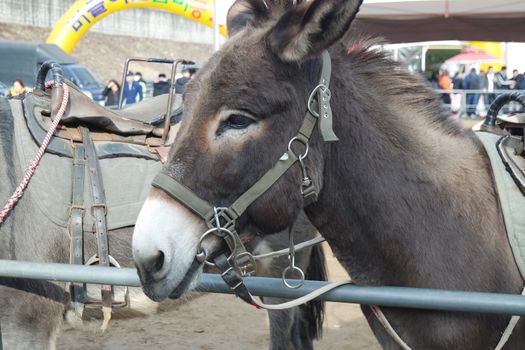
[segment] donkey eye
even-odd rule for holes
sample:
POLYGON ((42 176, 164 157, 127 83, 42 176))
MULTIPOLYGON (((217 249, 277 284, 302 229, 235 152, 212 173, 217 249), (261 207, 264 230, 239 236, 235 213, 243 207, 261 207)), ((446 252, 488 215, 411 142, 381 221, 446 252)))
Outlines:
POLYGON ((225 125, 231 128, 238 129, 243 129, 254 123, 254 120, 246 116, 238 114, 232 114, 234 115, 230 115, 228 119, 224 122, 225 125))
POLYGON ((221 123, 216 133, 217 137, 218 136, 222 135, 225 131, 233 129, 236 130, 240 130, 245 129, 252 124, 256 122, 255 120, 247 116, 240 114, 230 114, 228 118, 221 123))

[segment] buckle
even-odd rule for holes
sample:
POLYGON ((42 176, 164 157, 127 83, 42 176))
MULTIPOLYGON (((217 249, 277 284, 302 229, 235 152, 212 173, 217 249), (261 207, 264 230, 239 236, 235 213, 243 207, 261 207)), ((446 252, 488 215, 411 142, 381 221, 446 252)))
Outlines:
POLYGON ((215 228, 223 228, 229 230, 234 229, 235 221, 238 217, 234 211, 229 208, 225 207, 215 207, 213 212, 209 213, 207 216, 206 221, 208 228, 212 229, 215 228))
POLYGON ((106 204, 103 203, 97 204, 96 203, 91 206, 91 215, 94 216, 94 210, 98 208, 100 208, 104 209, 104 215, 107 215, 108 211, 106 204))
POLYGON ((308 110, 314 117, 319 118, 321 113, 320 110, 324 108, 322 107, 328 105, 331 98, 331 92, 329 88, 324 84, 318 84, 312 91, 309 97, 307 105, 308 110), (313 110, 314 99, 318 93, 320 98, 317 102, 318 106, 317 104, 318 111, 313 110))
POLYGON ((301 191, 301 192, 303 196, 303 207, 306 207, 316 202, 318 198, 318 194, 314 185, 313 182, 309 185, 311 186, 303 187, 301 191))

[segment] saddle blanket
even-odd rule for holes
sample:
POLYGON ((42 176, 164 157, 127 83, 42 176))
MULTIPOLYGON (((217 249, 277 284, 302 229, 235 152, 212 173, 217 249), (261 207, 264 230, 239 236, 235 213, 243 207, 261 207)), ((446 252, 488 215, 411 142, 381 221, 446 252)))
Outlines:
MULTIPOLYGON (((153 178, 161 170, 161 163, 155 160, 130 157, 119 157, 100 160, 101 173, 106 196, 108 229, 111 230, 134 225, 139 212, 147 195, 153 178)), ((24 195, 34 202, 39 210, 54 223, 63 227, 67 227, 72 196, 73 162, 71 158, 45 153, 24 195)), ((16 152, 19 158, 20 167, 19 172, 23 173, 37 151, 38 146, 28 129, 23 112, 23 107, 20 100, 10 100, 14 121, 14 133, 16 152)), ((84 231, 89 232, 93 230, 94 219, 90 210, 92 201, 89 186, 89 176, 86 169, 84 184, 84 231)))
MULTIPOLYGON (((508 239, 512 249, 516 263, 523 278, 525 278, 525 198, 517 184, 511 175, 509 165, 503 160, 501 151, 507 154, 513 154, 515 150, 511 149, 506 150, 509 146, 499 142, 503 136, 483 131, 475 131, 476 135, 483 145, 489 157, 496 185, 496 189, 499 196, 500 203, 504 218, 508 239)), ((524 170, 522 166, 520 171, 524 170)))

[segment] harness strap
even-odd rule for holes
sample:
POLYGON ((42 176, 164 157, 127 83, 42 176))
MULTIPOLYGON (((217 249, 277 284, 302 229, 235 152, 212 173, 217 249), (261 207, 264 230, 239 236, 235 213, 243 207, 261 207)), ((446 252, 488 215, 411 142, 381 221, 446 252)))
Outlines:
POLYGON ((373 313, 385 330, 395 342, 399 345, 401 349, 406 350, 412 350, 402 339, 394 329, 384 314, 378 306, 374 305, 369 305, 373 313))
POLYGON ((240 217, 251 204, 271 187, 274 183, 278 181, 283 174, 299 159, 291 150, 285 153, 275 165, 267 172, 251 187, 238 198, 229 208, 236 214, 236 218, 240 217))
MULTIPOLYGON (((84 145, 80 144, 76 144, 74 148, 73 157, 72 201, 72 204, 69 211, 69 224, 68 228, 71 237, 70 258, 70 264, 84 265, 83 216, 85 211, 83 194, 84 192, 84 185, 85 167, 86 166, 84 145)), ((71 283, 70 288, 71 297, 74 310, 80 316, 82 315, 85 301, 85 285, 78 283, 71 283)))
POLYGON ((215 264, 221 273, 221 277, 234 293, 240 298, 247 303, 255 306, 253 303, 253 299, 249 291, 243 282, 242 276, 233 268, 225 254, 221 254, 214 259, 215 264))
MULTIPOLYGON (((107 210, 104 188, 101 173, 100 166, 94 143, 90 136, 89 128, 80 127, 83 138, 90 182, 90 186, 92 199, 92 211, 95 221, 93 229, 97 239, 99 265, 104 266, 110 266, 109 255, 109 249, 106 218, 107 210)), ((111 316, 112 298, 112 285, 102 285, 101 290, 104 318, 104 322, 102 328, 104 329, 107 325, 111 316)))
POLYGON ((213 214, 214 210, 213 206, 196 195, 188 188, 165 173, 160 172, 154 179, 151 185, 163 191, 171 197, 179 201, 202 218, 206 218, 213 214))
MULTIPOLYGON (((331 130, 331 112, 329 100, 330 96, 328 88, 330 80, 331 70, 331 61, 328 52, 323 52, 322 59, 322 69, 321 76, 318 87, 315 88, 308 102, 308 110, 305 115, 303 122, 296 136, 296 138, 304 144, 308 144, 316 124, 320 120, 324 127, 320 126, 322 135, 325 141, 333 141, 338 140, 332 130, 333 137, 328 131, 323 132, 329 125, 331 130)), ((299 159, 292 150, 288 150, 272 168, 266 173, 251 187, 238 198, 227 210, 233 221, 243 214, 246 209, 250 205, 260 196, 265 192, 299 159)), ((199 197, 189 189, 168 175, 160 172, 153 181, 153 186, 162 190, 175 199, 181 202, 190 209, 207 221, 208 225, 213 218, 214 213, 213 206, 199 197)))
POLYGON ((320 83, 320 87, 317 92, 318 96, 317 101, 319 105, 317 110, 319 111, 319 129, 324 141, 327 142, 337 142, 339 139, 335 134, 332 127, 333 121, 330 100, 331 95, 330 92, 329 87, 331 75, 331 60, 328 52, 324 51, 322 55, 322 69, 320 83))
MULTIPOLYGON (((501 350, 507 342, 511 335, 519 320, 520 320, 520 316, 512 316, 502 336, 495 349, 496 350, 501 350)), ((525 295, 525 287, 522 291, 521 296, 525 295)))
MULTIPOLYGON (((307 111, 296 136, 290 140, 287 151, 280 158, 267 172, 227 208, 217 208, 198 196, 191 190, 167 174, 159 173, 152 182, 152 186, 160 189, 204 219, 210 229, 204 235, 213 233, 225 240, 232 253, 234 266, 240 270, 244 269, 243 275, 250 270, 254 270, 255 261, 251 254, 247 252, 239 236, 235 230, 236 221, 256 199, 262 195, 280 179, 284 173, 292 167, 296 162, 300 163, 303 179, 301 191, 305 206, 317 201, 317 191, 314 183, 308 175, 308 171, 304 161, 308 153, 309 142, 317 123, 319 123, 320 132, 325 142, 338 141, 332 129, 332 113, 330 107, 330 92, 329 87, 331 71, 330 55, 323 51, 321 74, 318 84, 310 94, 307 104, 307 111), (306 148, 302 155, 296 155, 292 148, 293 141, 301 142, 306 148)), ((203 261, 207 262, 205 252, 203 261)))

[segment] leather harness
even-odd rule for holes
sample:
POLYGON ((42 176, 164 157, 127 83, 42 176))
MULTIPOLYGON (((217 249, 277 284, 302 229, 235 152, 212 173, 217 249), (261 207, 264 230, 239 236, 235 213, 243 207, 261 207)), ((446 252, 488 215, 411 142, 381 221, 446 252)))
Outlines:
POLYGON ((253 299, 243 282, 242 277, 248 275, 255 270, 255 261, 252 255, 245 248, 235 228, 237 220, 253 202, 268 190, 285 173, 298 161, 302 172, 302 193, 305 207, 313 203, 317 200, 318 193, 304 163, 308 153, 309 142, 315 127, 318 124, 324 142, 334 142, 339 140, 332 130, 332 114, 330 104, 331 95, 329 88, 331 72, 331 62, 329 54, 325 51, 322 55, 322 63, 321 74, 318 84, 311 93, 307 105, 307 110, 301 126, 297 134, 289 142, 288 149, 271 169, 266 172, 261 178, 228 207, 217 207, 197 196, 193 191, 163 172, 159 173, 154 180, 152 185, 168 194, 191 210, 205 221, 209 229, 201 236, 200 244, 208 235, 212 234, 224 239, 231 253, 227 258, 223 253, 215 258, 213 263, 207 261, 208 252, 204 251, 200 247, 196 258, 201 262, 216 266, 220 269, 223 279, 240 298, 251 304, 253 299), (305 148, 304 154, 298 155, 292 150, 293 142, 301 143, 305 148))

